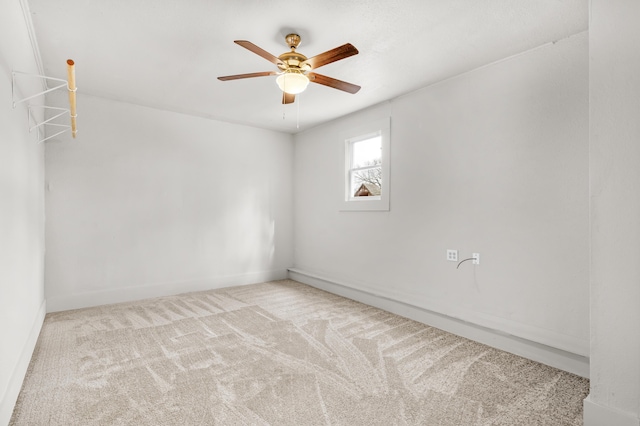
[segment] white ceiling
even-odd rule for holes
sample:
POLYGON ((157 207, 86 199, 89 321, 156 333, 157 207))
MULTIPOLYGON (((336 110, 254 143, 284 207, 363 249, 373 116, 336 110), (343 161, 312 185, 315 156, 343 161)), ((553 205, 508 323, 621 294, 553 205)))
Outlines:
MULTIPOLYGON (((586 30, 588 25, 588 5, 586 0, 328 0, 321 1, 242 0, 28 0, 46 75, 66 79, 66 60, 71 57, 76 63, 76 79, 79 92, 142 105, 286 132, 294 133, 495 61, 586 30), (221 82, 216 76, 276 70, 275 65, 232 42, 239 39, 248 40, 276 56, 288 51, 283 37, 290 32, 299 33, 303 39, 298 51, 310 57, 348 42, 359 50, 359 54, 322 67, 319 73, 362 86, 361 91, 354 95, 312 83, 293 105, 283 106, 274 76, 221 82)), ((82 111, 80 102, 78 108, 80 124, 82 111)))

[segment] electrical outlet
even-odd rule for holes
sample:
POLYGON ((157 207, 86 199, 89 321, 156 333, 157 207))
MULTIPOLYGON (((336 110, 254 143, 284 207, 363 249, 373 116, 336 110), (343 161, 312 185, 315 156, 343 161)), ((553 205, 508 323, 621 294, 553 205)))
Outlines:
POLYGON ((454 261, 454 262, 458 261, 458 251, 453 249, 447 249, 447 260, 450 261, 454 261))
POLYGON ((481 264, 480 263, 480 254, 478 253, 473 253, 472 255, 473 261, 472 259, 472 264, 477 265, 481 264))

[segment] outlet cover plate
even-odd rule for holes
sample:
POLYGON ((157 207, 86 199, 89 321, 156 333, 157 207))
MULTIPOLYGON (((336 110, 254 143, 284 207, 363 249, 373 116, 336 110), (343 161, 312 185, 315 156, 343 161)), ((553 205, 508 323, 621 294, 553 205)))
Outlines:
POLYGON ((450 261, 457 262, 458 260, 458 251, 454 249, 447 249, 447 260, 450 261))

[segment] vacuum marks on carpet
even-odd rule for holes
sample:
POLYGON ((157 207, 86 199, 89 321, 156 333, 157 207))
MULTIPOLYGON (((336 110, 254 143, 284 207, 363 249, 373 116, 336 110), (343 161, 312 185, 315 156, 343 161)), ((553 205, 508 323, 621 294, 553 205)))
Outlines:
POLYGON ((499 425, 582 425, 582 401, 588 393, 588 380, 311 287, 287 280, 57 313, 47 315, 10 425, 427 425, 432 426, 499 425))

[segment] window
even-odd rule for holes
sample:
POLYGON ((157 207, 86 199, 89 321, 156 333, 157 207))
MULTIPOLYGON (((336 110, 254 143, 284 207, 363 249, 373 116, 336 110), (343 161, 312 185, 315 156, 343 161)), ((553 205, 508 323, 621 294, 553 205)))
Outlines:
POLYGON ((365 136, 361 139, 349 140, 349 154, 350 162, 349 169, 350 197, 373 196, 380 197, 382 185, 382 139, 379 131, 377 133, 365 136))
POLYGON ((389 211, 389 118, 356 128, 350 132, 351 136, 343 137, 345 173, 344 186, 344 196, 341 210, 349 210, 364 211, 368 210, 389 211))

